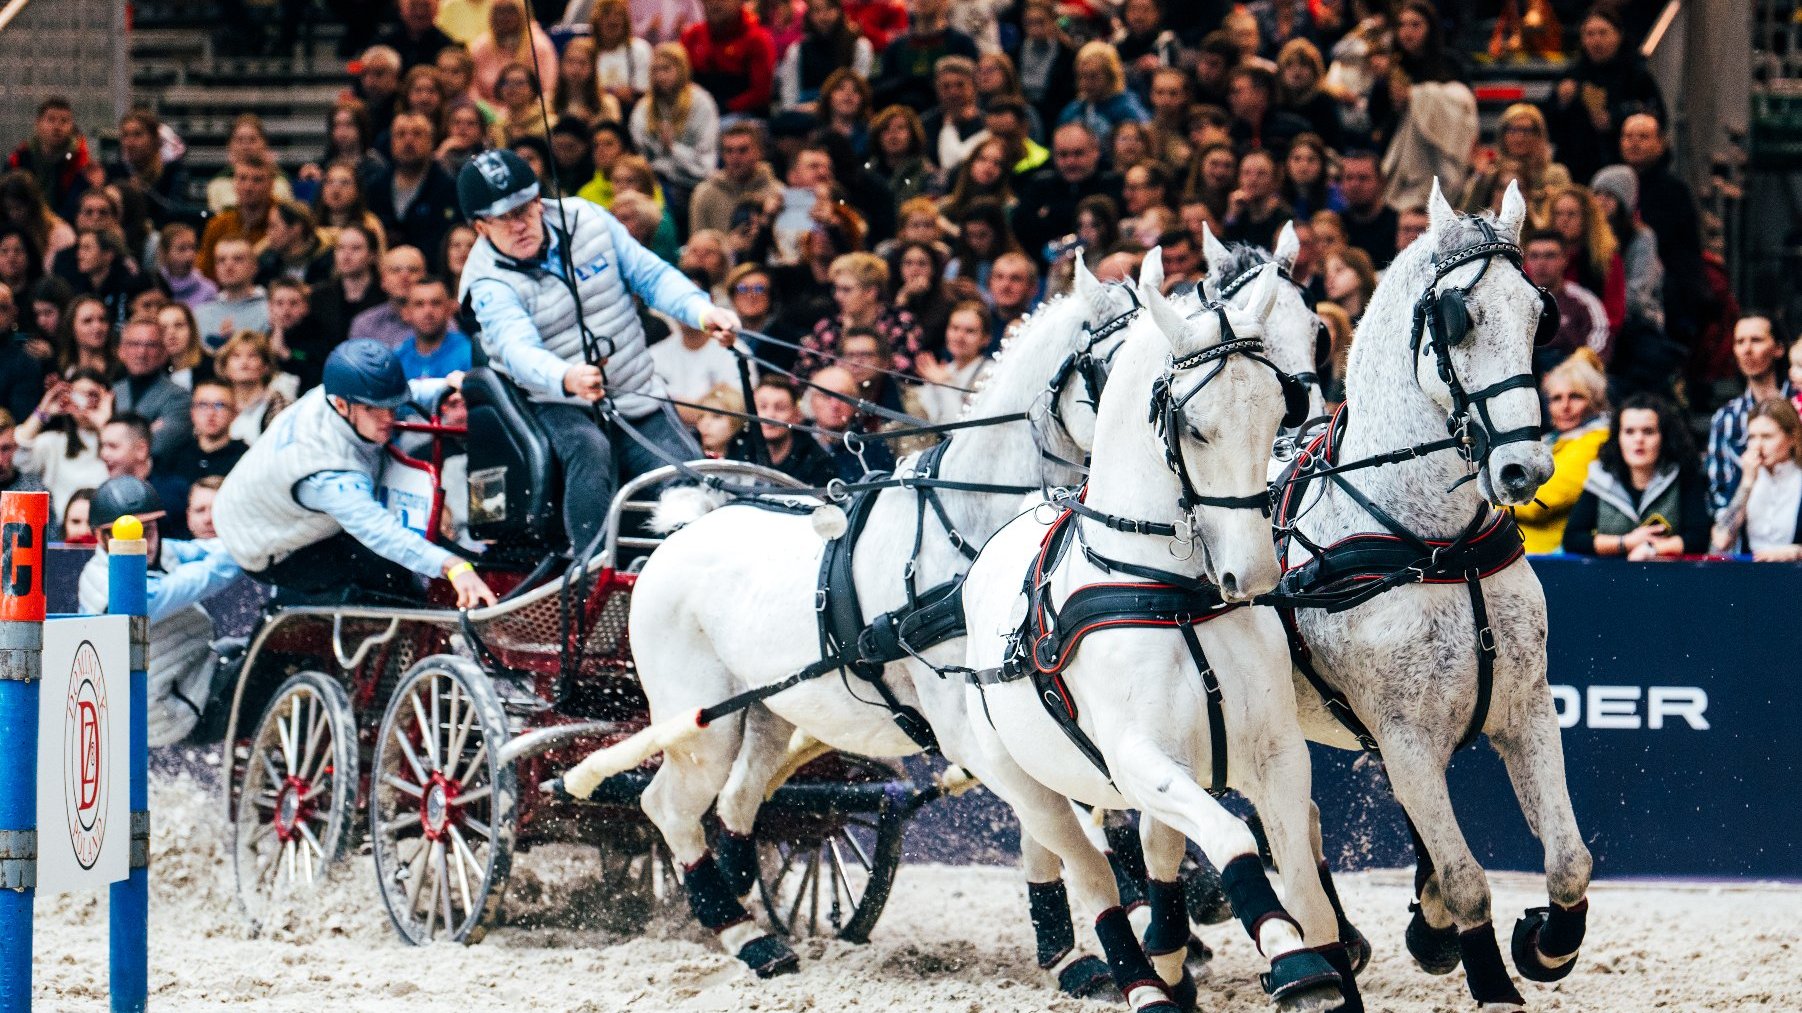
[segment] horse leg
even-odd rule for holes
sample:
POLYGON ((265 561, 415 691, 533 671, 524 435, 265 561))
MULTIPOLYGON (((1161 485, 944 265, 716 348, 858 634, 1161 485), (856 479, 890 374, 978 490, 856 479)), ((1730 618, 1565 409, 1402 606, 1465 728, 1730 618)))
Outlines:
POLYGON ((755 888, 758 862, 754 835, 756 820, 772 780, 787 760, 787 747, 795 727, 760 705, 747 710, 742 742, 728 779, 716 803, 716 809, 721 825, 715 844, 717 862, 730 887, 742 903, 755 888))
POLYGON ((1138 830, 1147 877, 1145 889, 1150 920, 1143 937, 1145 949, 1155 968, 1180 1006, 1187 1010, 1195 1007, 1197 986, 1187 966, 1191 935, 1180 874, 1186 843, 1181 833, 1148 816, 1140 818, 1138 830))
POLYGON ((762 978, 798 970, 798 958, 786 944, 762 931, 742 905, 707 844, 702 820, 729 778, 742 738, 740 721, 726 720, 706 727, 698 736, 667 752, 660 767, 640 799, 643 810, 660 831, 680 869, 691 909, 700 923, 716 934, 725 950, 735 955, 762 978))
POLYGON ((1445 775, 1447 752, 1412 740, 1409 736, 1390 735, 1383 740, 1386 765, 1394 793, 1406 812, 1437 874, 1440 896, 1458 931, 1458 944, 1468 987, 1484 1013, 1502 1013, 1524 1009, 1524 1001, 1509 976, 1498 948, 1491 918, 1491 899, 1486 877, 1461 832, 1450 798, 1445 775))
POLYGON ((1266 837, 1284 886, 1284 897, 1302 925, 1308 942, 1340 975, 1345 1002, 1339 1013, 1361 1013, 1364 1008, 1356 983, 1352 956, 1339 931, 1341 917, 1329 893, 1317 857, 1317 813, 1311 801, 1311 765, 1306 745, 1298 733, 1279 740, 1280 744, 1263 754, 1261 763, 1252 763, 1247 794, 1254 794, 1266 831, 1266 837))
POLYGON ((1271 971, 1264 976, 1265 988, 1281 1010, 1315 1011, 1337 1008, 1343 1001, 1340 975, 1319 955, 1306 947, 1300 925, 1283 907, 1268 879, 1251 831, 1194 782, 1189 772, 1148 739, 1136 738, 1122 743, 1111 766, 1121 792, 1140 806, 1142 815, 1162 822, 1194 841, 1221 870, 1224 889, 1251 940, 1271 963, 1271 971))
POLYGON ((1143 951, 1120 904, 1111 868, 1087 837, 1067 799, 1039 783, 1005 755, 993 756, 987 770, 982 771, 983 783, 1014 809, 1024 834, 1062 859, 1080 905, 1097 912, 1095 930, 1116 985, 1135 1013, 1177 1013, 1178 1009, 1143 951))
POLYGON ((1309 805, 1309 830, 1314 859, 1317 864, 1322 887, 1333 909, 1337 923, 1339 941, 1346 946, 1353 972, 1360 973, 1368 965, 1372 952, 1369 941, 1350 921, 1338 892, 1328 863, 1325 856, 1319 809, 1311 799, 1309 805))
POLYGON ((1021 832, 1021 864, 1027 883, 1030 916, 1035 935, 1038 965, 1054 977, 1060 990, 1074 997, 1104 999, 1115 989, 1107 963, 1077 948, 1068 894, 1061 876, 1062 870, 1059 858, 1023 828, 1021 832))
POLYGON ((1541 682, 1525 716, 1491 735, 1491 741, 1505 762, 1527 822, 1544 846, 1549 907, 1529 909, 1516 926, 1512 941, 1512 954, 1517 971, 1530 980, 1547 983, 1563 979, 1572 969, 1585 932, 1587 893, 1593 862, 1576 823, 1567 789, 1560 734, 1550 697, 1541 682))

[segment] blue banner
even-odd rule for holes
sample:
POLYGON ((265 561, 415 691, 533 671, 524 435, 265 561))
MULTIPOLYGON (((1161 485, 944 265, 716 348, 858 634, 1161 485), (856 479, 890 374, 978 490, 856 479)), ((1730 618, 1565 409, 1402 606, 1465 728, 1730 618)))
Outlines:
MULTIPOLYGON (((1742 563, 1641 563, 1540 556, 1531 563, 1545 586, 1550 614, 1549 676, 1561 721, 1568 783, 1579 825, 1596 858, 1596 875, 1802 879, 1802 794, 1797 745, 1802 704, 1794 610, 1802 600, 1802 566, 1742 563)), ((1314 796, 1322 811, 1327 855, 1336 868, 1394 867, 1413 863, 1406 830, 1379 763, 1358 754, 1315 746, 1314 796)), ((1483 741, 1453 760, 1451 793, 1467 841, 1488 869, 1542 870, 1542 851, 1528 829, 1500 759, 1483 741)), ((922 811, 910 835, 910 854, 944 858, 948 848, 976 860, 1004 859, 1018 847, 1011 814, 984 791, 922 811)))

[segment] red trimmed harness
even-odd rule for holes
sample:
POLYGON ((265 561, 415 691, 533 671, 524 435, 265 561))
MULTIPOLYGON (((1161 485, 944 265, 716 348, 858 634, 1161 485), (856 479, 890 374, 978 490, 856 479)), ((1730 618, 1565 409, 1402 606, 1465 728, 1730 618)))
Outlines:
POLYGON ((1334 468, 1347 410, 1343 405, 1323 432, 1310 441, 1277 484, 1280 490, 1274 515, 1278 556, 1285 573, 1271 600, 1282 616, 1294 661, 1336 719, 1370 752, 1379 752, 1377 741, 1343 694, 1318 673, 1295 618, 1296 608, 1311 607, 1336 612, 1353 608, 1394 587, 1409 583, 1445 584, 1462 583, 1468 587, 1476 630, 1477 698, 1474 711, 1458 749, 1471 745, 1482 731, 1491 704, 1496 643, 1480 582, 1522 558, 1525 547, 1511 512, 1481 508, 1463 532, 1453 539, 1421 539, 1372 503, 1334 468), (1388 531, 1354 534, 1325 546, 1312 543, 1295 528, 1309 482, 1322 477, 1334 483, 1388 531), (1302 545, 1311 555, 1305 563, 1289 565, 1291 543, 1302 545))
MULTIPOLYGON (((1155 580, 1099 582, 1078 587, 1057 608, 1051 587, 1052 577, 1077 533, 1076 514, 1065 509, 1047 531, 1027 573, 1023 588, 1030 605, 1020 627, 1009 639, 1007 657, 1001 666, 969 674, 978 687, 1032 678, 1042 705, 1074 744, 1105 776, 1112 778, 1102 754, 1078 724, 1078 711, 1062 674, 1086 636, 1098 630, 1135 627, 1174 628, 1180 631, 1201 679, 1207 703, 1213 768, 1210 792, 1219 796, 1227 790, 1227 742, 1221 689, 1193 628, 1239 607, 1222 600, 1215 585, 1166 573, 1180 584, 1155 580)), ((1105 569, 1117 569, 1084 545, 1083 553, 1105 569)))

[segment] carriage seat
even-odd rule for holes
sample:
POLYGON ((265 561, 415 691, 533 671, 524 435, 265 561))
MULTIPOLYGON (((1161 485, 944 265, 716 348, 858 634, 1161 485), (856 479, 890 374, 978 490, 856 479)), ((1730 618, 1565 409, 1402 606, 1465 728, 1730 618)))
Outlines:
POLYGON ((469 528, 474 539, 503 542, 535 542, 550 548, 559 547, 564 540, 558 493, 560 486, 558 465, 547 434, 531 411, 524 392, 487 366, 476 366, 465 375, 461 386, 468 413, 469 528))

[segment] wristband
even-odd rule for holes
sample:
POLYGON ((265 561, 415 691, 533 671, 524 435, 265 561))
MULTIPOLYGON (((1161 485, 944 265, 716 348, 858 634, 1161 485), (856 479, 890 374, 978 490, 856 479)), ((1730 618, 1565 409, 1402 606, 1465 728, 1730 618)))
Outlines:
POLYGON ((455 563, 446 573, 447 579, 453 580, 465 573, 469 573, 474 571, 473 564, 466 560, 455 563))
POLYGON ((41 409, 34 409, 33 413, 33 417, 38 421, 40 425, 47 425, 51 420, 52 416, 41 409))

